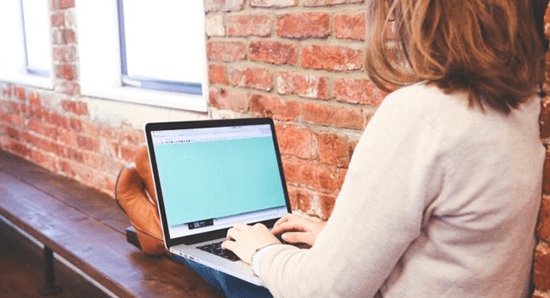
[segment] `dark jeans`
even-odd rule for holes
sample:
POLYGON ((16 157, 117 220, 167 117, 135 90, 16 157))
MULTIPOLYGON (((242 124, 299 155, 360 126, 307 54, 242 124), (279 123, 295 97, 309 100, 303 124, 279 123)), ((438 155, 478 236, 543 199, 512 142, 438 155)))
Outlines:
POLYGON ((174 258, 185 264, 192 269, 211 285, 223 291, 227 297, 232 298, 262 297, 269 298, 273 297, 267 289, 247 282, 214 269, 192 261, 179 256, 173 255, 174 258))

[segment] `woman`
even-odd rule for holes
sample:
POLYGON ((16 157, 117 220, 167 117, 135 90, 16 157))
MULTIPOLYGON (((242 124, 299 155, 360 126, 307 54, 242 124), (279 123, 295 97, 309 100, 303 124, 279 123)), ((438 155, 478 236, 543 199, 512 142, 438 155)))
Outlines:
POLYGON ((535 242, 534 233, 541 192, 542 169, 545 152, 539 140, 538 119, 541 105, 536 86, 544 80, 544 53, 548 46, 543 36, 542 19, 548 1, 516 0, 381 0, 370 2, 368 10, 369 35, 366 68, 371 79, 382 89, 401 88, 388 95, 369 124, 356 148, 343 186, 331 217, 325 225, 292 215, 282 218, 271 232, 261 225, 250 226, 238 223, 230 230, 222 247, 231 250, 251 265, 275 297, 527 297, 529 293, 529 275, 535 242), (281 233, 286 242, 306 242, 313 245, 306 250, 280 243, 273 235, 281 233), (393 21, 394 36, 388 36, 386 27, 393 21))

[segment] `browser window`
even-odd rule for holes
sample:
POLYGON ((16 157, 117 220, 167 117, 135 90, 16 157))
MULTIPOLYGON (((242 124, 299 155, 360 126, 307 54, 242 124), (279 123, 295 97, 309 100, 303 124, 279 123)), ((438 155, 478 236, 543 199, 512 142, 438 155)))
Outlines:
POLYGON ((281 181, 274 143, 269 125, 256 125, 252 126, 242 126, 159 131, 152 132, 152 138, 160 180, 160 187, 166 208, 169 231, 172 238, 191 235, 232 226, 237 221, 250 223, 279 217, 287 213, 283 186, 281 181), (193 204, 189 203, 189 198, 193 198, 193 204))

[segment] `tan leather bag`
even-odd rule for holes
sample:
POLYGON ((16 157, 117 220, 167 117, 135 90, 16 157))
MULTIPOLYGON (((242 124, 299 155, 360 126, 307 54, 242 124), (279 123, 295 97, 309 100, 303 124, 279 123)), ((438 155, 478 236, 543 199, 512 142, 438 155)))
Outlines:
POLYGON ((149 255, 156 255, 167 254, 164 244, 159 215, 157 209, 157 199, 154 186, 147 149, 144 145, 139 151, 136 158, 134 167, 125 167, 119 173, 115 187, 115 199, 120 208, 129 216, 132 225, 135 229, 142 251, 149 255))

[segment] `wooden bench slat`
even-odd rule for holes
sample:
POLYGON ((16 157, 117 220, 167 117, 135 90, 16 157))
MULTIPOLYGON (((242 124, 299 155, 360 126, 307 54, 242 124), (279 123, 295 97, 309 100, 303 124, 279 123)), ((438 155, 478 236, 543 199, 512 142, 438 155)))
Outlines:
POLYGON ((0 150, 0 170, 40 190, 44 193, 57 199, 65 202, 89 216, 105 223, 123 234, 130 223, 126 215, 119 210, 112 198, 92 188, 83 185, 71 179, 53 173, 43 168, 9 153, 0 150))
MULTIPOLYGON (((94 213, 84 210, 85 205, 75 208, 70 203, 70 196, 58 196, 62 190, 54 183, 47 182, 46 188, 42 185, 26 184, 36 182, 44 174, 27 167, 20 175, 7 174, 4 167, 0 172, 0 214, 41 242, 105 287, 120 297, 224 297, 221 293, 210 286, 191 270, 184 266, 164 257, 148 257, 126 241, 124 233, 102 221, 102 216, 98 219, 93 217, 94 213), (52 189, 57 189, 51 197, 52 189), (45 194, 44 189, 50 191, 45 194)), ((122 224, 117 220, 113 220, 115 226, 122 224)), ((77 189, 76 194, 82 191, 77 189)))

